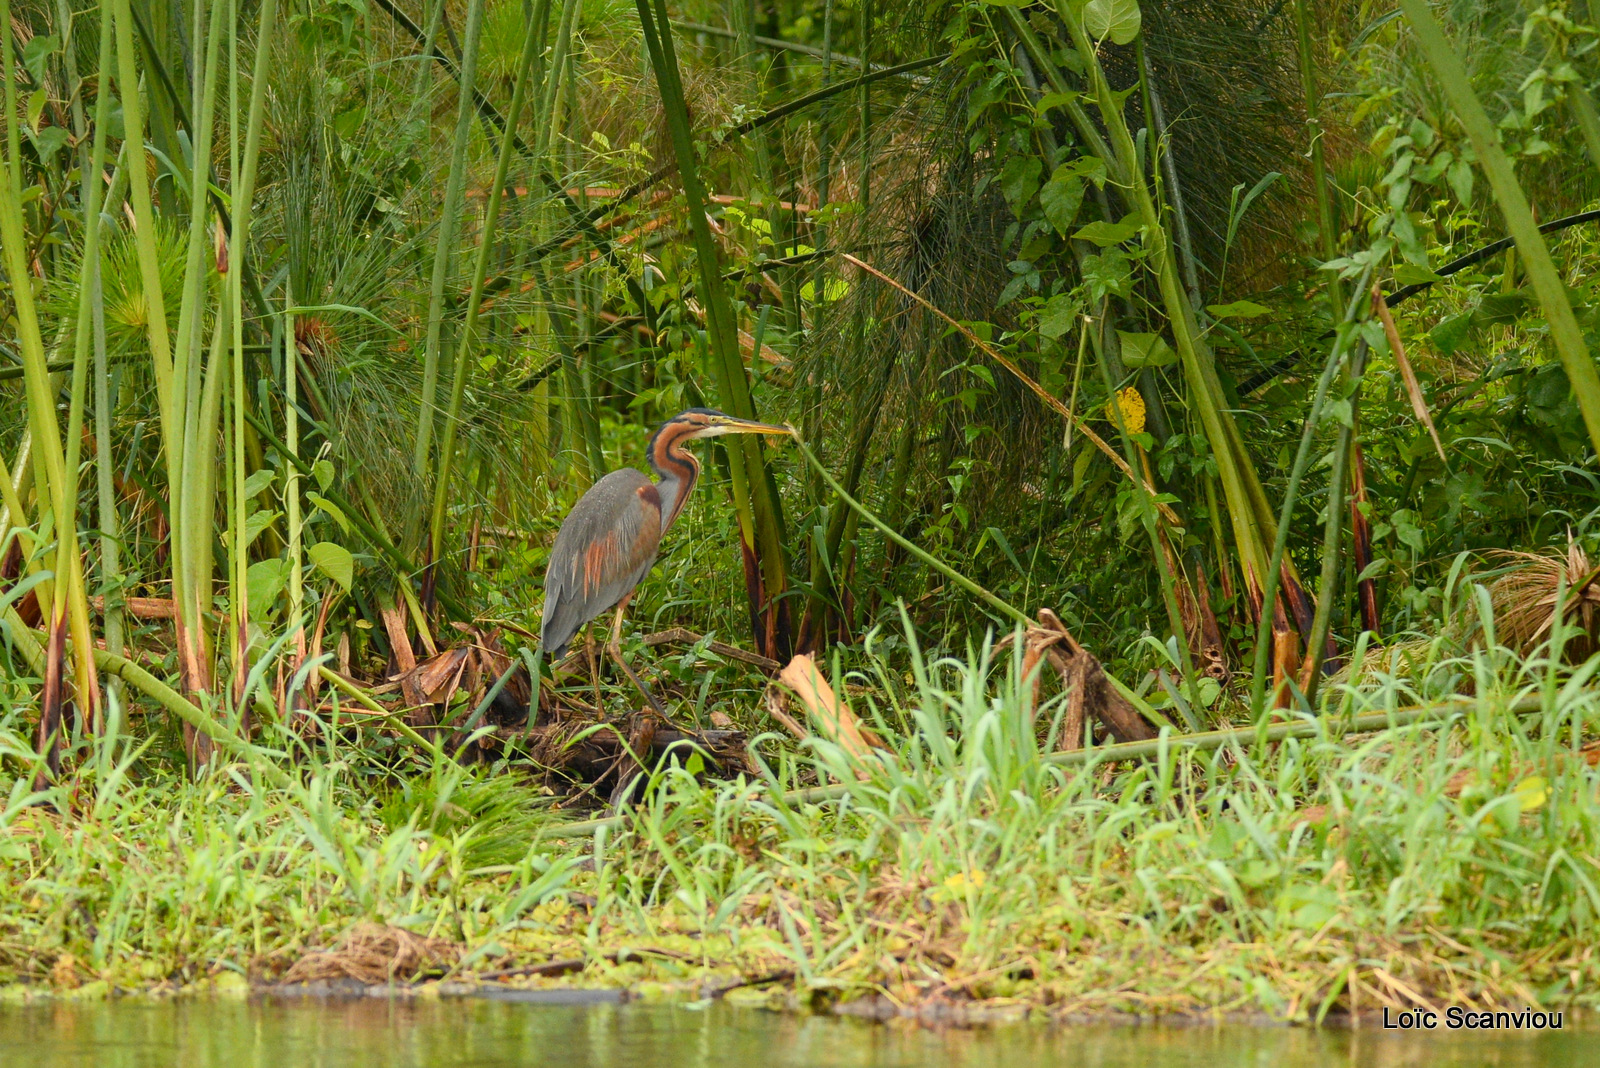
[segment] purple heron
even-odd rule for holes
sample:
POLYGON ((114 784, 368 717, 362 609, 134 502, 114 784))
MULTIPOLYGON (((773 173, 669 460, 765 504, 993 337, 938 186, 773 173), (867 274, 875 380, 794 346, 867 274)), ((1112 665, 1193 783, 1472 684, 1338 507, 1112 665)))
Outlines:
POLYGON ((660 714, 665 711, 623 658, 620 647, 621 629, 627 602, 656 559, 661 539, 682 511, 700 473, 700 462, 682 447, 690 441, 730 434, 790 434, 788 428, 736 418, 715 410, 694 407, 662 424, 649 443, 647 458, 659 481, 653 482, 633 467, 616 470, 599 480, 583 495, 562 523, 547 565, 540 643, 553 662, 564 656, 573 637, 582 626, 614 607, 617 612, 606 652, 660 714))

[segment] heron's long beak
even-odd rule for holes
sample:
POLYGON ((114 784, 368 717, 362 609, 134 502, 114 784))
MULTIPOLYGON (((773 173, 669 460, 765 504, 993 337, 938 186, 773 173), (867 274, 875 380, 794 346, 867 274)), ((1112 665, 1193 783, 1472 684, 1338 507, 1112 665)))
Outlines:
POLYGON ((720 416, 709 427, 712 435, 731 434, 764 434, 789 436, 793 433, 789 427, 744 420, 727 416, 720 416))

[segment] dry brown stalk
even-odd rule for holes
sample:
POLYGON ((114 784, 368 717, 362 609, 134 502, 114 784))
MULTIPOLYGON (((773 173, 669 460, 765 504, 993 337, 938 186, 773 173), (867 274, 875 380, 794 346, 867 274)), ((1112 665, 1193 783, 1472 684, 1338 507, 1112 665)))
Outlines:
POLYGON ((1372 287, 1372 304, 1374 312, 1381 320, 1389 346, 1400 370, 1411 406, 1418 420, 1424 425, 1434 444, 1441 460, 1447 462, 1443 448, 1414 370, 1407 356, 1397 328, 1380 288, 1375 283, 1372 287))
POLYGON ((432 719, 424 695, 415 678, 417 660, 407 632, 405 609, 396 601, 391 604, 380 606, 380 615, 393 653, 398 679, 405 704, 410 711, 406 717, 411 726, 431 725, 432 719))
MULTIPOLYGON (((123 609, 127 614, 140 619, 151 620, 172 619, 176 618, 176 603, 168 598, 126 597, 123 603, 123 609)), ((96 596, 91 599, 91 609, 97 613, 104 613, 104 597, 96 596)))

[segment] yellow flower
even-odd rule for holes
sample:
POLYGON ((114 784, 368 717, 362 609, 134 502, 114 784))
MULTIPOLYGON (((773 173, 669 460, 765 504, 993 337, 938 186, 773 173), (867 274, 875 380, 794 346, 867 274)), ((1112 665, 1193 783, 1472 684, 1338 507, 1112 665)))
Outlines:
MULTIPOLYGON (((1145 428, 1146 407, 1141 395, 1135 386, 1129 386, 1116 395, 1116 407, 1120 408, 1123 423, 1129 433, 1143 433, 1145 428)), ((1112 403, 1107 403, 1106 408, 1106 416, 1115 424, 1116 418, 1112 403)))
POLYGON ((943 884, 946 888, 955 893, 963 893, 967 888, 980 889, 986 881, 986 873, 981 870, 974 870, 969 872, 959 872, 947 878, 943 884))

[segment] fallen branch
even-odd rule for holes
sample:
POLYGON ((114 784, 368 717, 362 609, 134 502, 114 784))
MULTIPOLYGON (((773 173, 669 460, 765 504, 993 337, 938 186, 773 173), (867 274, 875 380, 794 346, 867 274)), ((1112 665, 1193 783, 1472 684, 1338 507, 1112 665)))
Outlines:
MULTIPOLYGON (((776 672, 783 666, 780 662, 758 654, 746 651, 725 643, 713 640, 707 643, 706 648, 719 656, 757 667, 769 672, 776 672)), ((647 647, 656 647, 664 645, 695 645, 704 640, 703 636, 681 627, 677 627, 647 635, 642 640, 647 647)))

